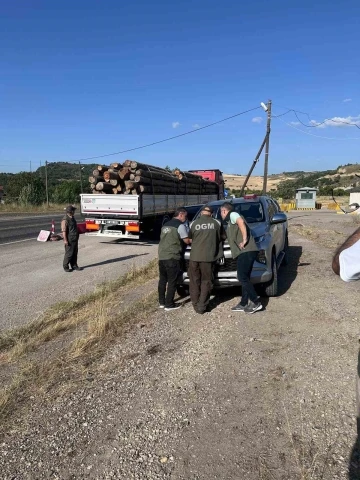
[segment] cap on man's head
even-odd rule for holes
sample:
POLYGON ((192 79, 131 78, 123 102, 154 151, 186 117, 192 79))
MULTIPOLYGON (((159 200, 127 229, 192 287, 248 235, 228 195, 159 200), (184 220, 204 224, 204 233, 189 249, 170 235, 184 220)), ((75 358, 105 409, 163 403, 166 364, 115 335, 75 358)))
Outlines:
POLYGON ((211 214, 213 213, 213 210, 211 206, 206 205, 202 210, 203 211, 207 212, 211 214))
POLYGON ((66 208, 66 213, 71 213, 75 211, 76 209, 76 207, 72 205, 68 205, 66 208))

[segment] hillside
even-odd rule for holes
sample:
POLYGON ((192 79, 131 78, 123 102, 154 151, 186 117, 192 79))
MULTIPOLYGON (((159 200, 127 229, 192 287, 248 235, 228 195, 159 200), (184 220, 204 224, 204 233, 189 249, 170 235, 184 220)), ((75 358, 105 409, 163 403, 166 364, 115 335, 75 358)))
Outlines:
MULTIPOLYGON (((319 194, 324 195, 330 195, 334 189, 335 194, 345 194, 355 187, 360 187, 360 164, 347 164, 349 165, 340 166, 336 169, 332 170, 308 172, 301 171, 289 172, 284 172, 280 174, 273 174, 268 177, 268 189, 273 195, 288 198, 294 197, 296 188, 306 187, 315 187, 319 189, 319 194)), ((240 191, 244 182, 246 177, 242 175, 223 174, 226 184, 226 188, 234 192, 240 191)), ((263 180, 263 176, 251 176, 247 186, 247 191, 249 192, 262 190, 263 180)))
MULTIPOLYGON (((295 189, 303 186, 316 187, 319 189, 319 194, 326 195, 331 194, 332 190, 342 193, 349 191, 353 188, 360 186, 360 164, 348 164, 339 167, 333 170, 307 172, 301 171, 285 172, 278 174, 273 174, 268 176, 268 190, 275 196, 281 196, 285 198, 290 198, 294 196, 295 189)), ((55 187, 63 182, 73 181, 80 182, 80 165, 76 163, 60 162, 48 163, 48 181, 50 187, 55 187)), ((246 176, 242 175, 224 173, 226 188, 234 193, 240 192, 246 176)), ((263 180, 263 176, 251 176, 247 186, 247 191, 249 192, 262 190, 263 180)), ((84 187, 88 186, 88 177, 99 164, 81 164, 81 173, 84 187)), ((0 184, 6 188, 9 181, 14 178, 15 174, 5 173, 0 173, 0 184)), ((33 174, 43 181, 45 180, 45 167, 43 166, 36 170, 33 174)))

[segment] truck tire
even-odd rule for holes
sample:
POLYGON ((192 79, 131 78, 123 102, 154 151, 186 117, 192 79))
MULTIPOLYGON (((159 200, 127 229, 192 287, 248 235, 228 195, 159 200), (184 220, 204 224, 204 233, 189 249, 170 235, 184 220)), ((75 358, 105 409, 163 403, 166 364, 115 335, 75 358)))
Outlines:
POLYGON ((284 252, 285 254, 281 263, 281 266, 287 266, 289 262, 289 246, 288 235, 286 232, 285 244, 284 248, 284 252))
POLYGON ((176 289, 177 291, 177 293, 181 298, 189 296, 189 288, 186 286, 182 285, 178 285, 176 289))
POLYGON ((278 274, 276 258, 275 253, 273 253, 272 258, 272 280, 269 282, 265 284, 265 294, 269 297, 274 297, 278 295, 278 274))

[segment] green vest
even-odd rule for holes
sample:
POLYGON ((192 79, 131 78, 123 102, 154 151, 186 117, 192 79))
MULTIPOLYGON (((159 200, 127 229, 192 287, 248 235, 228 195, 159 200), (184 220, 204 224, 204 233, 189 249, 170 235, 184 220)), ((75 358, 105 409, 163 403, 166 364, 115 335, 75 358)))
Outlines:
POLYGON ((241 232, 237 224, 232 224, 229 219, 228 223, 227 231, 226 231, 228 242, 231 252, 233 258, 237 258, 241 254, 247 252, 254 251, 258 251, 255 240, 252 235, 249 227, 243 217, 242 217, 245 223, 247 231, 248 241, 244 249, 241 250, 238 245, 243 242, 243 237, 241 232))
POLYGON ((158 256, 159 260, 181 260, 183 250, 182 245, 182 241, 178 232, 178 227, 183 223, 177 219, 173 219, 168 222, 164 224, 161 230, 160 241, 158 248, 158 256))
POLYGON ((221 226, 218 221, 207 215, 202 215, 191 224, 190 233, 192 240, 190 256, 190 260, 198 262, 213 262, 224 255, 223 254, 221 239, 221 226))

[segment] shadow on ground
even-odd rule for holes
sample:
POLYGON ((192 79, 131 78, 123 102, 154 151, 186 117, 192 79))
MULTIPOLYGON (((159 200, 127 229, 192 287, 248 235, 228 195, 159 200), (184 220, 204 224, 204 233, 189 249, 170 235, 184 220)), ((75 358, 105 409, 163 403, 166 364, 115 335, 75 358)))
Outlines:
POLYGON ((288 255, 288 264, 285 266, 281 266, 278 272, 279 292, 279 296, 284 295, 290 288, 292 284, 295 280, 297 276, 299 268, 307 268, 305 267, 311 264, 307 263, 301 263, 300 259, 302 255, 302 250, 303 250, 301 246, 289 246, 288 255))
MULTIPOLYGON (((279 296, 284 295, 290 288, 297 276, 298 268, 304 268, 311 264, 307 263, 301 263, 300 260, 302 253, 302 246, 290 246, 288 253, 288 264, 280 268, 278 272, 279 292, 279 296)), ((234 306, 239 302, 241 294, 241 287, 231 287, 224 289, 214 289, 215 298, 210 303, 209 310, 212 310, 222 303, 226 302, 233 299, 234 301, 234 306)), ((263 287, 256 285, 255 287, 261 298, 261 301, 265 309, 269 302, 269 298, 264 293, 263 287)))
POLYGON ((148 255, 148 253, 143 253, 141 254, 131 255, 115 258, 100 262, 84 266, 83 269, 99 266, 107 264, 115 263, 128 260, 135 257, 141 256, 148 255))

